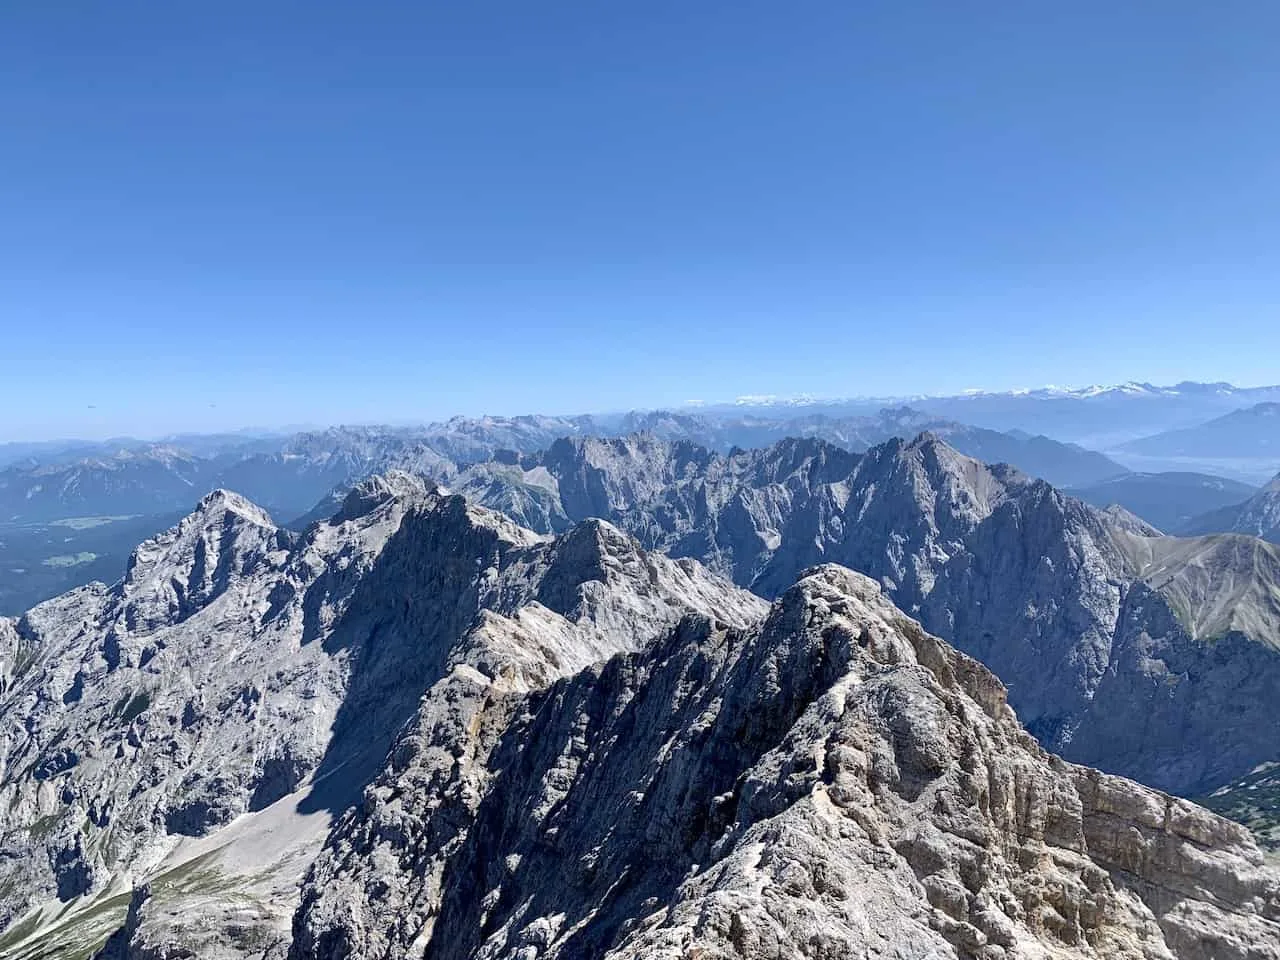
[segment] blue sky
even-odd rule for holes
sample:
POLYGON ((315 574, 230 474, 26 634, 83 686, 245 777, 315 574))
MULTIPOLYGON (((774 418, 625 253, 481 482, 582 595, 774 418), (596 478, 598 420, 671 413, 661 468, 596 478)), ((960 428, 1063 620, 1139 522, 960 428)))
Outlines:
POLYGON ((1280 136, 1275 105, 1280 99, 1280 5, 1269 2, 890 3, 804 2, 150 3, 5 3, 0 27, 0 439, 154 433, 260 424, 422 420, 458 413, 563 412, 663 405, 747 394, 881 395, 1138 379, 1280 381, 1280 136))

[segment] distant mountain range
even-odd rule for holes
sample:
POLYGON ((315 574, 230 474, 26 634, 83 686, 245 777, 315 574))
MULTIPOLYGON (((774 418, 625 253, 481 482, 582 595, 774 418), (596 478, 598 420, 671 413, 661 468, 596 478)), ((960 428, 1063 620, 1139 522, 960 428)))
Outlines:
MULTIPOLYGON (((752 424, 877 418, 881 410, 906 407, 934 421, 951 421, 1002 432, 1017 431, 1081 444, 1104 451, 1135 439, 1200 424, 1236 410, 1265 402, 1280 403, 1280 386, 1238 387, 1226 382, 1207 383, 1186 381, 1169 387, 1137 382, 1073 389, 1053 387, 1004 391, 971 391, 950 395, 913 395, 825 399, 807 397, 745 396, 729 402, 699 402, 656 417, 701 422, 752 424)), ((508 431, 506 447, 528 452, 559 436, 621 435, 638 429, 638 423, 654 415, 644 412, 559 416, 461 417, 445 422, 393 431, 451 439, 457 445, 441 452, 455 459, 484 459, 475 453, 496 431, 508 431)), ((175 447, 203 457, 249 449, 272 450, 287 436, 324 431, 298 430, 254 430, 208 435, 179 434, 155 442, 123 438, 98 442, 75 440, 0 443, 0 467, 19 462, 48 464, 157 445, 175 447)), ((684 436, 714 447, 709 436, 684 436)), ((759 445, 759 438, 740 445, 759 445)))
POLYGON ((145 513, 186 506, 209 489, 220 486, 251 491, 255 500, 284 516, 300 513, 335 485, 393 467, 444 477, 457 466, 488 459, 499 451, 534 453, 562 437, 615 436, 646 432, 665 440, 687 440, 715 450, 763 447, 789 436, 820 438, 858 452, 894 436, 908 436, 928 429, 976 456, 1014 463, 1026 471, 1062 484, 1083 483, 1124 472, 1124 468, 1100 454, 1044 437, 1001 433, 943 420, 904 407, 879 411, 875 416, 835 418, 815 414, 778 421, 759 417, 717 417, 656 411, 609 418, 571 417, 458 418, 424 428, 342 427, 269 440, 256 439, 235 445, 192 443, 214 453, 202 454, 168 444, 94 450, 91 455, 19 463, 0 472, 0 522, 48 520, 74 516, 145 513))
POLYGON ((169 445, 130 447, 67 461, 59 457, 48 463, 12 465, 0 473, 0 523, 27 523, 77 517, 140 515, 189 509, 192 502, 219 486, 252 491, 256 501, 287 517, 305 510, 333 487, 391 466, 431 473, 447 461, 419 438, 398 429, 346 427, 282 438, 269 442, 257 440, 205 456, 169 445))
POLYGON ((0 522, 47 520, 76 516, 149 513, 161 509, 184 509, 207 490, 221 486, 249 492, 253 499, 285 518, 305 511, 328 489, 383 469, 398 468, 444 477, 453 466, 485 461, 502 449, 524 454, 547 448, 557 438, 650 433, 664 440, 687 440, 724 453, 734 447, 761 448, 787 437, 816 437, 858 452, 894 436, 911 436, 926 430, 946 439, 960 451, 990 462, 1008 462, 1058 485, 1082 485, 1127 472, 1124 467, 1100 453, 1020 431, 1002 432, 970 426, 902 406, 881 409, 870 415, 834 417, 820 412, 773 418, 731 411, 723 414, 652 411, 613 416, 457 418, 420 428, 342 427, 275 438, 188 438, 190 445, 163 444, 54 448, 42 459, 27 458, 0 471, 0 522))
POLYGON ((972 391, 960 395, 838 400, 786 400, 770 397, 749 397, 732 404, 710 404, 708 411, 747 410, 769 417, 795 416, 798 409, 832 416, 863 415, 881 407, 905 404, 933 416, 1001 431, 1021 430, 1106 451, 1134 439, 1174 429, 1194 426, 1235 410, 1263 402, 1280 402, 1280 386, 1241 388, 1228 383, 1184 382, 1171 386, 1133 382, 1110 386, 1093 386, 1081 389, 1046 388, 1003 392, 972 391))
POLYGON ((209 457, 231 451, 248 452, 256 448, 273 449, 284 438, 298 431, 240 431, 232 433, 190 433, 174 435, 151 441, 122 437, 99 441, 63 440, 0 443, 0 468, 21 464, 33 466, 72 462, 81 459, 108 456, 124 451, 163 447, 181 449, 194 456, 209 457))
POLYGON ((287 524, 305 516, 331 491, 344 490, 368 475, 401 468, 448 484, 470 465, 497 459, 508 462, 549 448, 556 440, 646 434, 668 441, 686 441, 715 452, 764 448, 788 437, 821 439, 857 453, 890 439, 930 432, 964 454, 988 463, 1008 463, 1100 506, 1116 503, 1167 533, 1203 516, 1196 529, 1249 530, 1248 522, 1214 512, 1247 500, 1280 466, 1273 451, 1280 402, 1266 401, 1177 430, 1160 432, 1123 444, 1111 454, 1050 438, 1042 427, 1062 426, 1168 424, 1276 393, 1280 388, 1237 388, 1227 384, 1183 384, 1172 387, 1131 384, 1075 390, 1042 390, 916 399, 922 406, 889 406, 858 413, 869 401, 781 401, 764 397, 682 411, 653 411, 603 415, 457 418, 421 427, 341 427, 276 437, 262 432, 176 437, 161 445, 122 440, 95 445, 76 442, 8 445, 0 456, 22 456, 0 473, 0 610, 19 609, 58 590, 119 568, 139 532, 156 532, 205 493, 220 487, 241 491, 287 524), (990 429, 943 415, 947 409, 1036 428, 990 429), (48 526, 70 520, 94 520, 95 527, 55 528, 48 526))
POLYGON ((1280 461, 1280 402, 1267 402, 1236 410, 1196 426, 1168 431, 1128 442, 1118 449, 1126 452, 1150 457, 1245 458, 1267 457, 1280 461))
POLYGON ((1158 432, 1126 442, 1109 450, 1110 455, 1132 469, 1144 472, 1171 471, 1195 471, 1227 476, 1258 485, 1267 481, 1280 466, 1280 402, 1270 401, 1247 406, 1197 424, 1158 432))
POLYGON ((1124 472, 1124 468, 1102 454, 1042 437, 972 428, 902 407, 882 410, 871 416, 835 418, 813 413, 782 420, 733 414, 721 416, 650 412, 603 418, 571 417, 457 418, 424 428, 344 427, 274 438, 231 435, 189 439, 192 450, 167 444, 86 451, 78 447, 45 452, 50 462, 23 461, 0 471, 0 612, 15 611, 93 578, 115 579, 138 537, 157 533, 206 493, 218 488, 238 490, 287 523, 306 515, 333 490, 343 491, 367 476, 397 468, 449 484, 468 465, 498 457, 508 461, 549 448, 557 439, 642 433, 665 440, 690 442, 717 451, 768 446, 788 436, 819 438, 858 452, 894 436, 907 437, 928 429, 964 452, 986 461, 1006 462, 1061 485, 1089 484, 1124 472))
POLYGON ((1269 484, 1245 502, 1212 511, 1191 520, 1180 531, 1189 535, 1209 533, 1232 532, 1255 536, 1280 544, 1280 473, 1269 484))
MULTIPOLYGON (((1141 473, 1133 472, 1119 475, 1096 484, 1067 487, 1068 493, 1101 508, 1116 503, 1166 533, 1175 534, 1183 532, 1194 521, 1206 514, 1240 505, 1259 492, 1257 488, 1237 481, 1211 475, 1188 472, 1141 473)), ((1228 523, 1219 529, 1200 529, 1195 532, 1245 532, 1228 523)))

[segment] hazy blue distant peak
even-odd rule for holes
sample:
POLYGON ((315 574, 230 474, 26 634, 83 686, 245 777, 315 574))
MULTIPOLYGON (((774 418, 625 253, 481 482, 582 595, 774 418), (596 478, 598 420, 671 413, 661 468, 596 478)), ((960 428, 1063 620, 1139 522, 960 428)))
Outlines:
POLYGON ((869 396, 817 397, 806 394, 787 396, 768 394, 754 394, 739 396, 728 402, 689 401, 689 406, 704 407, 736 406, 741 407, 803 407, 850 404, 894 406, 920 400, 955 400, 967 398, 1039 398, 1088 399, 1126 397, 1230 396, 1237 395, 1249 396, 1261 393, 1280 392, 1280 385, 1239 387, 1227 382, 1207 382, 1185 381, 1165 386, 1139 381, 1128 381, 1123 383, 1106 385, 1099 384, 1077 387, 1050 385, 1034 388, 1001 390, 969 389, 956 394, 907 394, 896 396, 869 396))

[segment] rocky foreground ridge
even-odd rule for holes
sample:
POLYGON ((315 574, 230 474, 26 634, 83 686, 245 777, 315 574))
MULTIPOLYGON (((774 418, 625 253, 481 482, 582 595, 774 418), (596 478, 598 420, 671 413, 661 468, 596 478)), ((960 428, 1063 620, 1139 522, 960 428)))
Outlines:
POLYGON ((361 484, 330 519, 292 535, 237 495, 216 492, 176 528, 139 548, 123 582, 75 591, 0 626, 0 906, 0 956, 137 958, 636 957, 1280 957, 1280 875, 1266 866, 1245 829, 1178 798, 1054 758, 1021 728, 996 677, 903 614, 878 582, 830 563, 802 571, 771 606, 689 560, 668 560, 604 521, 584 521, 551 538, 402 474, 361 484))

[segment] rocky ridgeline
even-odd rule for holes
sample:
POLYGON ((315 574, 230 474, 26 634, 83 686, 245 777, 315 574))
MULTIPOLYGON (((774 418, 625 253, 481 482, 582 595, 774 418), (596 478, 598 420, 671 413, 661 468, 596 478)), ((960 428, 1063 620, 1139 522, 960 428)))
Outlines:
MULTIPOLYGON (((178 527, 139 547, 121 584, 77 590, 0 627, 7 685, 0 708, 3 779, 0 783, 0 906, 6 923, 47 898, 67 901, 160 873, 182 860, 179 840, 206 837, 246 816, 278 816, 283 803, 303 814, 334 813, 352 803, 425 691, 448 676, 475 677, 496 658, 504 682, 521 689, 633 648, 690 611, 717 611, 733 623, 764 604, 692 564, 645 553, 603 522, 586 523, 553 542, 403 474, 362 483, 333 518, 298 536, 277 529, 261 510, 234 494, 214 492, 178 527)), ((261 936, 289 923, 287 912, 255 918, 261 936)))
POLYGON ((915 956, 1280 957, 1280 875, 1266 869, 1246 830, 1181 800, 1053 758, 1025 733, 1006 704, 1004 688, 986 669, 925 632, 890 603, 875 583, 842 567, 811 569, 760 621, 745 629, 695 615, 639 652, 613 658, 492 712, 441 723, 438 703, 407 730, 364 804, 344 817, 306 883, 291 958, 347 957, 786 957, 915 956))
MULTIPOLYGON (((897 524, 904 540, 877 581, 830 564, 800 571, 771 606, 689 559, 670 559, 602 520, 581 521, 552 538, 402 473, 374 479, 351 491, 335 514, 298 535, 278 529, 260 509, 234 494, 213 493, 180 525, 140 547, 120 584, 79 589, 0 625, 0 910, 0 956, 26 960, 54 954, 144 960, 203 958, 884 956, 1280 958, 1280 885, 1244 829, 1179 799, 1054 758, 1023 731, 991 672, 928 633, 890 601, 910 589, 928 599, 952 573, 947 553, 1011 504, 1056 503, 1054 490, 927 443, 889 447, 869 459, 790 443, 759 462, 726 462, 685 447, 603 495, 619 503, 655 497, 759 530, 766 548, 747 568, 781 581, 783 557, 822 551, 839 517, 897 524)), ((1209 575, 1170 580, 1186 603, 1213 589, 1209 575)), ((1096 540, 1127 559, 1126 534, 1102 525, 1096 540)), ((1162 555, 1126 560, 1180 572, 1187 561, 1162 555)), ((1048 541, 1065 540, 1063 564, 1081 544, 1048 524, 1048 541)), ((598 498, 603 480, 584 469, 581 490, 598 498)), ((652 532, 684 522, 654 509, 652 532)))
POLYGON ((1280 717, 1270 706, 1280 694, 1280 549, 1245 536, 1168 539, 1122 510, 1098 510, 1008 466, 982 464, 926 433, 910 442, 892 440, 858 456, 818 440, 785 440, 770 448, 718 455, 687 443, 667 443, 651 437, 563 440, 538 456, 475 466, 453 480, 456 488, 540 531, 558 531, 586 516, 602 516, 637 537, 646 547, 693 558, 764 597, 778 596, 811 564, 834 561, 874 577, 899 606, 931 630, 987 664, 1007 685, 1020 718, 1045 746, 1070 758, 1186 795, 1204 795, 1278 756, 1280 717))
POLYGON ((1214 511, 1190 521, 1186 528, 1188 533, 1211 533, 1219 531, 1230 531, 1258 537, 1274 543, 1280 543, 1280 475, 1277 475, 1253 497, 1241 504, 1214 511))

